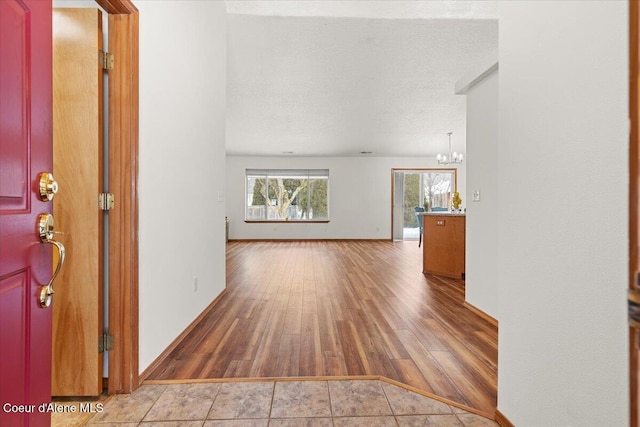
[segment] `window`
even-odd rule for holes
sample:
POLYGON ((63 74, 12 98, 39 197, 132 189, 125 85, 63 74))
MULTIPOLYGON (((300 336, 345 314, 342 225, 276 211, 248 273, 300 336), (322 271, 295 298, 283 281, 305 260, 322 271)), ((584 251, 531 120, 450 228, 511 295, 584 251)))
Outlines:
POLYGON ((324 169, 302 170, 297 169, 271 170, 246 169, 246 209, 245 220, 250 221, 318 221, 325 222, 329 220, 328 198, 329 170, 324 169))

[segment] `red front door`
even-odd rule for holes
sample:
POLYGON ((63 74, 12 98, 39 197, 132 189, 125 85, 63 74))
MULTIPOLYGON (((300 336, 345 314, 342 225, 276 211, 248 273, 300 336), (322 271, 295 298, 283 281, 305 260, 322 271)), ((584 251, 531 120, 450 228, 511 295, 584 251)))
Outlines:
POLYGON ((52 245, 41 243, 35 226, 39 214, 52 212, 52 202, 42 202, 39 193, 39 174, 52 169, 52 129, 51 0, 0 0, 0 426, 42 426, 50 424, 50 413, 39 411, 39 406, 51 401, 51 308, 41 308, 40 301, 41 286, 48 283, 52 274, 52 245))

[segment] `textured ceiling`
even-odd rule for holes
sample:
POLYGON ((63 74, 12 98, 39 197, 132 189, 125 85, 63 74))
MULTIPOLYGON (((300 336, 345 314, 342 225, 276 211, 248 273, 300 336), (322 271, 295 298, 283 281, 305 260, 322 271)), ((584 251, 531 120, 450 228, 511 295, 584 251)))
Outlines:
MULTIPOLYGON (((452 144, 454 150, 465 151, 465 97, 453 94, 455 82, 497 49, 498 23, 496 19, 427 19, 385 19, 375 18, 272 16, 285 13, 266 13, 263 9, 261 14, 228 14, 227 153, 233 155, 282 155, 284 151, 298 155, 358 155, 362 150, 381 156, 434 155, 447 149, 447 131, 453 131, 452 144)), ((244 10, 240 2, 227 2, 227 11, 244 10)), ((328 3, 387 4, 391 2, 303 2, 323 4, 328 3)), ((377 16, 391 16, 388 9, 377 16)), ((480 2, 431 2, 436 3, 484 3, 480 2)), ((427 2, 397 2, 402 3, 431 3, 427 2)), ((291 8, 290 14, 300 13, 291 8)))
POLYGON ((336 17, 379 18, 390 19, 498 19, 498 0, 492 0, 392 0, 226 0, 227 13, 238 14, 277 16, 313 16, 336 17))

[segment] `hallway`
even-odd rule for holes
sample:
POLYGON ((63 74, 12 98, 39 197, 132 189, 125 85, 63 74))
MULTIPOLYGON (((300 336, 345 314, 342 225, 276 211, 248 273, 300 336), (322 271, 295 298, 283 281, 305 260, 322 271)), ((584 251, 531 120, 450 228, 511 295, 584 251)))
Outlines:
POLYGON ((334 377, 373 376, 384 377, 471 408, 492 417, 496 406, 497 329, 464 307, 464 282, 432 276, 425 277, 421 272, 422 253, 415 242, 353 241, 326 242, 232 242, 227 245, 227 293, 157 369, 151 373, 147 380, 169 380, 235 378, 334 377))

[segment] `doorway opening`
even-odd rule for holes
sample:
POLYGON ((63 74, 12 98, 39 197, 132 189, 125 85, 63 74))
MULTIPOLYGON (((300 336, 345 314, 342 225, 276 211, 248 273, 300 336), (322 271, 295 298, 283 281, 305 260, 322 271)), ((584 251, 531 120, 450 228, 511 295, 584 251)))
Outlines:
POLYGON ((427 212, 434 211, 450 211, 453 192, 457 190, 457 169, 426 168, 428 169, 392 169, 392 226, 393 240, 419 240, 420 230, 418 219, 416 213, 416 208, 423 209, 427 212))

